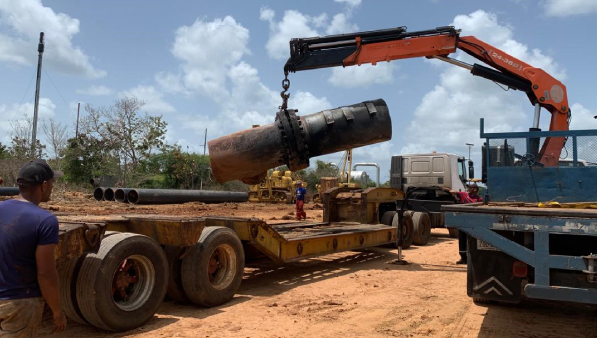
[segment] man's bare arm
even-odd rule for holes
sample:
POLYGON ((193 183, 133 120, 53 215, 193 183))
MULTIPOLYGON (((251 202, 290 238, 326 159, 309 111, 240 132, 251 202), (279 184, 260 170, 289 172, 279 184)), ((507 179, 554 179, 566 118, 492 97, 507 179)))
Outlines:
POLYGON ((62 332, 66 327, 66 318, 60 306, 60 300, 59 277, 57 272, 54 254, 56 244, 50 244, 46 245, 37 246, 36 253, 37 273, 38 281, 43 297, 52 311, 53 315, 56 332, 62 332))

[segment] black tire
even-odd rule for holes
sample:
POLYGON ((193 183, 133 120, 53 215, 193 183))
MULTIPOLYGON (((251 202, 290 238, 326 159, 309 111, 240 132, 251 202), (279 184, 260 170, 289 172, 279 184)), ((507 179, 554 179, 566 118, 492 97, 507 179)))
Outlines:
POLYGON ((459 236, 459 230, 455 228, 447 228, 449 233, 449 237, 452 238, 458 238, 459 236))
POLYGON ((426 245, 429 241, 431 233, 431 220, 428 213, 424 212, 415 212, 412 216, 414 228, 413 244, 421 246, 426 245))
POLYGON ((60 301, 61 307, 67 317, 74 322, 81 324, 88 324, 82 315, 76 299, 76 287, 78 272, 83 259, 83 257, 72 259, 62 264, 58 269, 60 285, 60 301))
POLYGON ((183 287, 181 274, 182 260, 179 258, 183 252, 185 248, 174 246, 165 246, 164 250, 168 263, 169 270, 168 281, 168 285, 166 295, 172 300, 176 302, 183 303, 191 303, 185 292, 183 287))
MULTIPOLYGON (((402 249, 408 249, 412 245, 413 241, 414 232, 414 228, 411 216, 411 212, 405 212, 404 214, 405 218, 403 227, 402 232, 403 236, 403 240, 402 249)), ((397 228, 399 223, 399 217, 397 212, 392 222, 392 226, 397 228)))
POLYGON ((103 239, 98 254, 88 254, 83 261, 77 281, 77 302, 85 319, 91 324, 99 328, 111 331, 124 331, 137 328, 153 317, 164 298, 166 292, 168 277, 168 267, 165 255, 159 244, 151 238, 142 235, 127 233, 117 233, 103 239), (120 290, 112 286, 118 282, 125 285, 120 290))
POLYGON ((215 226, 205 228, 202 233, 197 244, 190 248, 188 255, 183 258, 181 271, 183 287, 188 298, 194 303, 201 306, 212 307, 221 305, 229 301, 233 298, 241 283, 244 270, 245 260, 241 242, 234 231, 228 228, 215 226), (214 270, 210 273, 210 261, 214 270))
POLYGON ((380 223, 386 225, 391 226, 394 216, 398 213, 395 211, 387 211, 382 215, 380 223))

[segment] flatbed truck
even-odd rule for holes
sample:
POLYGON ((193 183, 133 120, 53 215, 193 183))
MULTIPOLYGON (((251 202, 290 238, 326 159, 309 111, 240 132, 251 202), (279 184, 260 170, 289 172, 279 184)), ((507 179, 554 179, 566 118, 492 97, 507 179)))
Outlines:
POLYGON ((597 304, 597 167, 583 165, 578 156, 594 161, 597 152, 592 146, 597 139, 597 130, 589 130, 504 133, 485 133, 481 119, 481 138, 486 140, 483 175, 487 183, 489 202, 463 205, 447 205, 442 207, 446 216, 446 224, 468 234, 467 294, 477 301, 492 301, 517 303, 526 298, 597 304), (547 138, 566 138, 566 152, 573 156, 572 166, 543 167, 535 158, 534 150, 547 138))

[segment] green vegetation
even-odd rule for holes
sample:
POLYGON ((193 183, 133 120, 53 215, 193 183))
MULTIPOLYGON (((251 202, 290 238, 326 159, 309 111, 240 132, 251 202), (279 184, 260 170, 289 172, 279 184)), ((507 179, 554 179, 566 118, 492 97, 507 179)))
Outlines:
POLYGON ((199 189, 248 191, 248 186, 239 181, 217 184, 211 177, 209 156, 193 153, 183 152, 179 145, 168 145, 165 140, 168 125, 161 116, 152 116, 142 112, 144 102, 134 97, 125 97, 115 101, 112 105, 96 107, 89 104, 85 106, 86 115, 81 119, 78 136, 74 137, 65 126, 52 120, 41 121, 45 138, 44 143, 37 139, 35 155, 31 155, 31 138, 32 122, 28 120, 23 123, 14 123, 11 134, 12 142, 8 146, 0 143, 0 176, 5 178, 7 185, 14 185, 18 169, 23 163, 32 158, 49 158, 50 165, 65 172, 64 180, 69 186, 90 187, 90 179, 103 185, 154 188, 199 189), (45 154, 48 147, 51 156, 45 154))

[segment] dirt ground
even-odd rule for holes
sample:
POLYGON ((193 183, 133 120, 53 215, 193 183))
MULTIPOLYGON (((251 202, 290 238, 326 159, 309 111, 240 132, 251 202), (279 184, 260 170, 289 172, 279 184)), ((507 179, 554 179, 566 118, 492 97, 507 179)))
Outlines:
MULTIPOLYGON (((208 309, 166 301, 151 320, 141 327, 125 333, 113 333, 69 322, 70 326, 60 337, 324 337, 597 337, 597 307, 559 303, 528 301, 519 306, 477 305, 466 295, 466 266, 453 264, 458 259, 457 240, 449 238, 447 230, 434 228, 430 243, 423 247, 414 246, 404 251, 404 255, 409 264, 401 266, 389 263, 396 258, 396 249, 380 248, 334 254, 282 266, 266 261, 261 261, 247 265, 243 282, 237 295, 231 302, 219 307, 208 309)), ((163 206, 139 206, 96 201, 88 194, 66 192, 43 206, 57 213, 82 214, 149 213, 183 215, 221 215, 263 218, 271 223, 290 218, 293 211, 293 205, 235 204, 206 205, 201 203, 163 206)), ((322 217, 321 207, 307 204, 308 220, 319 221, 322 217)), ((46 314, 40 336, 49 336, 52 327, 50 316, 46 314)))

